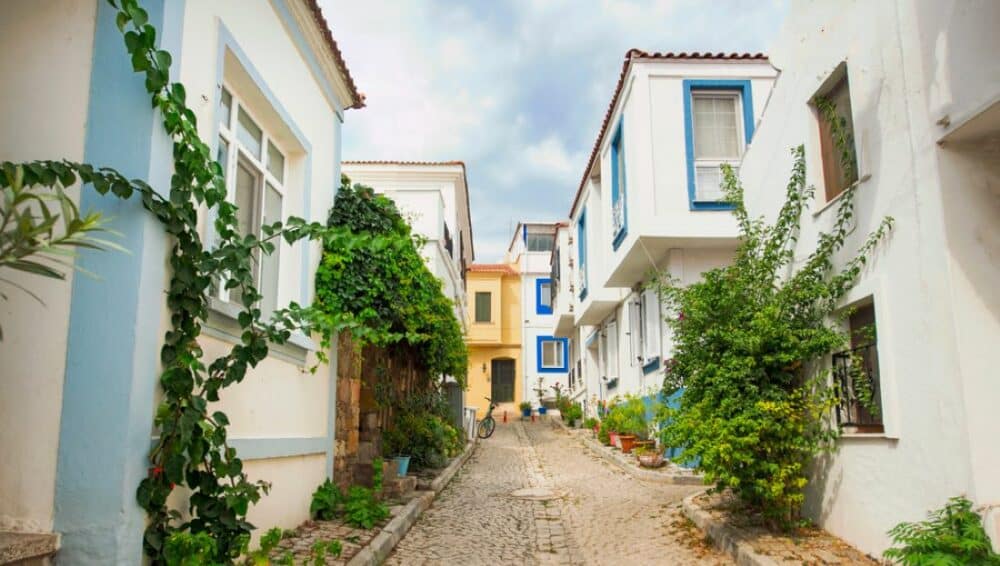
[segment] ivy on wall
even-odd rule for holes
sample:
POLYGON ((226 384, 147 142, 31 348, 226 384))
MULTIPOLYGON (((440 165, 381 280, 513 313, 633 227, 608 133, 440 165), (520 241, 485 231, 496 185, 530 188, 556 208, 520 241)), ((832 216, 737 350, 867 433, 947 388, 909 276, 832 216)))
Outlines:
POLYGON ((385 346, 403 341, 415 347, 431 378, 449 374, 465 387, 468 359, 461 328, 455 316, 453 302, 443 294, 441 281, 428 269, 421 253, 425 240, 416 236, 391 199, 377 194, 369 187, 351 183, 345 175, 328 220, 328 225, 368 239, 373 245, 358 246, 326 245, 315 281, 316 294, 314 308, 330 317, 345 316, 352 324, 352 334, 359 345, 370 344, 385 346))

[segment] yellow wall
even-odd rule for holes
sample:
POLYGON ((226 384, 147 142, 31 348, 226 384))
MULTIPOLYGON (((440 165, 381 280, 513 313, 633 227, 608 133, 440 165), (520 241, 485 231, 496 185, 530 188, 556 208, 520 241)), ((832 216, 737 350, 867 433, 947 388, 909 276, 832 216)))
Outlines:
MULTIPOLYGON (((493 359, 502 358, 513 359, 515 364, 514 397, 515 403, 523 398, 521 367, 521 317, 520 276, 500 273, 474 272, 467 273, 467 287, 470 322, 466 340, 469 352, 468 387, 465 393, 465 406, 477 408, 477 417, 482 419, 488 408, 488 402, 483 398, 491 396, 491 363, 493 359), (475 293, 486 291, 492 294, 491 312, 492 320, 488 323, 475 323, 475 293)), ((505 407, 516 412, 516 407, 505 407)))

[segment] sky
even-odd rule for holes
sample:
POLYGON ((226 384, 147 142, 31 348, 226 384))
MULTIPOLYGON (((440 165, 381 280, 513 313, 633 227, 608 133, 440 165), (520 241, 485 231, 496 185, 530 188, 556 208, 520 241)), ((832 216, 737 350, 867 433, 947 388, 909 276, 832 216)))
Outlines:
POLYGON ((616 85, 625 53, 631 48, 653 51, 766 52, 780 28, 787 6, 782 0, 318 0, 359 90, 366 95, 366 108, 345 113, 343 159, 465 161, 469 184, 476 263, 501 261, 518 220, 550 221, 565 220, 616 85))

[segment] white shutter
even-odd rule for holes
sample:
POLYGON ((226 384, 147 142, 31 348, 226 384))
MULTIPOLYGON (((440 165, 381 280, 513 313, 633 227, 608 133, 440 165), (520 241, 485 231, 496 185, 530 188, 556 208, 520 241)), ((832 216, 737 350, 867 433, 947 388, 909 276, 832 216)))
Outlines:
POLYGON ((639 300, 631 300, 628 302, 629 308, 629 318, 630 366, 641 364, 644 353, 643 350, 643 338, 642 305, 639 300))
POLYGON ((619 361, 617 323, 612 322, 607 325, 606 331, 607 333, 607 347, 608 351, 607 362, 607 377, 612 378, 619 377, 619 361))
POLYGON ((661 315, 659 302, 655 291, 648 290, 643 294, 644 314, 645 312, 644 323, 644 361, 647 363, 660 354, 662 338, 660 331, 661 315))

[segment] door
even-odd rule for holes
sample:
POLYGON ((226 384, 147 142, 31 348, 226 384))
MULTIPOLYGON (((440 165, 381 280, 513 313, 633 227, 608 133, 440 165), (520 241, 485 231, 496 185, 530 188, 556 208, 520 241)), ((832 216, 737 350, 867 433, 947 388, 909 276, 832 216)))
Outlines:
POLYGON ((509 402, 514 402, 515 365, 515 361, 511 359, 494 359, 491 363, 491 374, 492 378, 491 389, 491 397, 494 403, 509 402))

